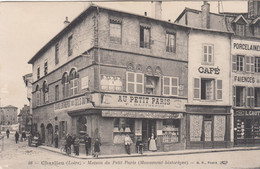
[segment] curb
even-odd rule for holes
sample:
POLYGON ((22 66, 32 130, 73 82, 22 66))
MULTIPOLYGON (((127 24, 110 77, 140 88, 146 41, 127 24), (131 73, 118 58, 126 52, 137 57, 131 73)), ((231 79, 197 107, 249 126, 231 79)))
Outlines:
MULTIPOLYGON (((124 154, 116 155, 106 155, 95 158, 91 156, 84 157, 72 155, 68 156, 70 157, 80 159, 104 159, 121 158, 138 157, 142 157, 159 156, 178 155, 198 154, 207 153, 227 152, 232 151, 247 151, 256 150, 260 150, 260 147, 240 147, 242 148, 237 148, 219 149, 201 149, 189 151, 190 150, 183 150, 183 152, 173 152, 175 151, 167 152, 157 152, 146 154, 134 154, 128 155, 124 154)), ((38 148, 45 149, 45 150, 60 154, 67 156, 67 155, 55 149, 50 148, 46 146, 38 146, 38 148)))

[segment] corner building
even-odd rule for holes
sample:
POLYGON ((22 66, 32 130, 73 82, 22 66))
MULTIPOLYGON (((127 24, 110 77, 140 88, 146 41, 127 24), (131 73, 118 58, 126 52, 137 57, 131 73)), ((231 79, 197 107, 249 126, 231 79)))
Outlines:
MULTIPOLYGON (((44 145, 54 146, 53 139, 55 130, 59 133, 59 142, 68 133, 79 135, 83 133, 88 133, 92 139, 100 138, 102 145, 101 154, 125 154, 124 137, 129 134, 133 142, 131 146, 131 152, 135 152, 135 143, 138 137, 144 142, 144 151, 148 150, 148 140, 153 133, 157 139, 157 151, 165 151, 185 149, 186 127, 186 120, 185 105, 187 101, 188 62, 187 58, 188 32, 185 27, 161 20, 109 9, 92 5, 82 13, 44 46, 29 62, 33 67, 33 125, 34 131, 39 131, 44 145)), ((84 144, 81 142, 80 149, 81 153, 85 153, 84 144)))

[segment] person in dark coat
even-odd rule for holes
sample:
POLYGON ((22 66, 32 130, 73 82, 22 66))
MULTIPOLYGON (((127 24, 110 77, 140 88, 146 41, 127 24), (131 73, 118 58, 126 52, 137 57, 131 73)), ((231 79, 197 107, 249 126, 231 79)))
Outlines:
POLYGON ((87 133, 84 138, 85 148, 87 157, 89 155, 91 148, 91 139, 87 133))
POLYGON ((66 139, 66 152, 67 150, 70 151, 65 153, 70 154, 71 152, 71 148, 72 142, 73 140, 71 135, 69 134, 67 134, 66 139), (68 148, 70 149, 67 149, 68 148))
POLYGON ((7 139, 9 139, 9 136, 10 132, 8 128, 6 131, 7 139))
POLYGON ((74 143, 73 141, 74 151, 77 157, 79 154, 79 145, 80 141, 78 136, 75 136, 74 143))
POLYGON ((101 144, 98 138, 97 137, 94 143, 94 151, 93 156, 97 158, 98 158, 98 156, 100 152, 100 148, 101 144))
POLYGON ((15 137, 16 145, 19 139, 19 134, 16 130, 15 137))
POLYGON ((59 136, 57 131, 56 131, 54 136, 55 148, 58 148, 58 140, 59 136))

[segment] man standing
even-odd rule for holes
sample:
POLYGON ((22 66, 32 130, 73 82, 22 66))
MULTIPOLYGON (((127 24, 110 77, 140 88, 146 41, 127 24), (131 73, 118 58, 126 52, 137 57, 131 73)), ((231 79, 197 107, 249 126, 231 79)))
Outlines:
POLYGON ((58 148, 58 139, 59 137, 57 129, 55 132, 54 139, 55 144, 55 148, 58 148))
POLYGON ((19 134, 16 130, 15 136, 15 140, 17 145, 17 143, 19 138, 19 134))
POLYGON ((125 147, 127 154, 131 155, 130 154, 130 146, 132 142, 132 141, 129 135, 127 134, 125 137, 124 141, 125 143, 125 147))
POLYGON ((6 131, 7 139, 9 139, 9 136, 10 132, 8 128, 6 131))
POLYGON ((87 157, 89 155, 91 148, 91 139, 87 133, 86 136, 84 138, 85 148, 87 157))

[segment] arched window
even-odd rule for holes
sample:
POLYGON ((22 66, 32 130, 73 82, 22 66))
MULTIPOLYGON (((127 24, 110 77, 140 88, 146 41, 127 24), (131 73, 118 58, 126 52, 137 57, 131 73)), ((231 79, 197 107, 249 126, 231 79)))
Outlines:
POLYGON ((70 72, 69 78, 70 82, 70 96, 72 96, 78 94, 78 80, 79 76, 76 70, 73 68, 70 72))
POLYGON ((46 81, 44 81, 43 86, 43 101, 44 103, 48 102, 48 97, 49 97, 48 93, 49 89, 48 85, 46 81))
POLYGON ((65 98, 69 96, 69 81, 68 74, 65 72, 62 77, 63 92, 63 98, 65 98))
POLYGON ((36 91, 35 89, 36 93, 36 106, 39 106, 40 104, 40 88, 38 84, 36 87, 36 91))

